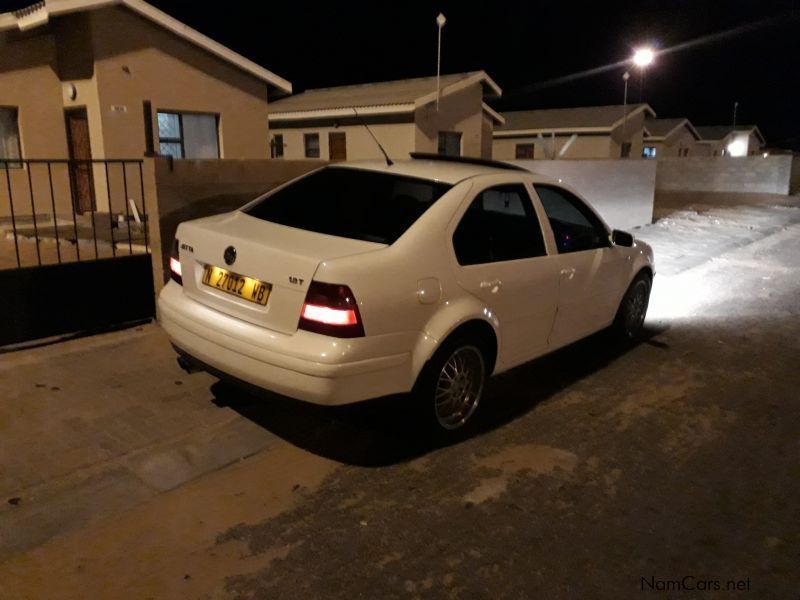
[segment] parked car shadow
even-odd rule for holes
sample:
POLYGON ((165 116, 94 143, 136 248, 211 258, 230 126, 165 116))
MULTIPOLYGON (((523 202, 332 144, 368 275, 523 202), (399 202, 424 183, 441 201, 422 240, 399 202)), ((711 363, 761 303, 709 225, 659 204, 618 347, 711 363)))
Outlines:
MULTIPOLYGON (((346 464, 369 467, 380 467, 405 461, 421 456, 448 444, 424 433, 407 395, 397 395, 340 407, 319 406, 260 390, 246 384, 219 380, 211 388, 216 406, 229 408, 274 434, 297 446, 315 454, 346 464)), ((475 436, 497 428, 521 416, 569 385, 598 371, 636 346, 609 343, 608 334, 602 332, 489 380, 478 419, 468 436, 475 436)), ((651 339, 665 329, 647 328, 640 343, 650 343, 664 350, 669 349, 667 344, 651 339)))

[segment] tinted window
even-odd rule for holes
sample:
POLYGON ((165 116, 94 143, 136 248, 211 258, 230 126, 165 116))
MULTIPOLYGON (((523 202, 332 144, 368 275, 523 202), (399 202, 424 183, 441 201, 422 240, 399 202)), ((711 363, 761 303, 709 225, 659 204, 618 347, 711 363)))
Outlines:
POLYGON ((450 185, 426 180, 356 169, 331 167, 319 170, 287 186, 249 208, 244 212, 261 219, 297 228, 336 236, 390 244, 395 241, 437 200, 450 189, 450 185))
POLYGON ((561 188, 541 185, 534 185, 535 189, 542 203, 555 237, 556 243, 559 253, 573 252, 609 246, 608 234, 601 222, 583 202, 571 193, 561 188))
POLYGON ((495 187, 484 191, 478 195, 464 214, 453 236, 453 244, 458 262, 462 265, 480 264, 540 256, 546 255, 540 226, 533 210, 529 195, 523 185, 513 184, 495 187))

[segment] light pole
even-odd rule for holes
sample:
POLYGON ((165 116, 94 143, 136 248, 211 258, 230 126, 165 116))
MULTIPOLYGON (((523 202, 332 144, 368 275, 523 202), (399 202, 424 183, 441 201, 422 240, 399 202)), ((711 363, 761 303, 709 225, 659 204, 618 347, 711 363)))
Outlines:
POLYGON ((436 107, 437 113, 439 109, 440 87, 440 77, 441 55, 441 48, 442 30, 446 22, 445 16, 441 13, 439 13, 436 19, 436 23, 438 28, 437 62, 437 88, 436 107))
POLYGON ((622 77, 624 82, 624 88, 623 111, 623 129, 622 142, 624 146, 626 138, 626 131, 627 109, 627 103, 628 81, 630 77, 630 73, 627 71, 625 71, 622 77))
POLYGON ((735 131, 736 127, 737 117, 738 101, 734 101, 733 112, 733 128, 735 131))

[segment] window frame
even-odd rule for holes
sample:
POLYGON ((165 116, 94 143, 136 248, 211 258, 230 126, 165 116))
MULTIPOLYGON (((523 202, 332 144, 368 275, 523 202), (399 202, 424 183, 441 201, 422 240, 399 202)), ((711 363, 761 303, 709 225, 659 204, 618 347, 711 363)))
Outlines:
POLYGON ((183 120, 183 115, 190 115, 214 117, 215 121, 216 142, 217 154, 216 159, 222 159, 222 151, 219 127, 220 121, 220 114, 211 112, 191 111, 170 109, 156 108, 156 128, 158 132, 158 153, 162 156, 173 156, 161 153, 161 144, 165 143, 180 144, 181 158, 171 157, 175 160, 215 160, 213 159, 186 159, 186 151, 185 138, 183 120), (158 118, 159 114, 177 115, 178 119, 179 131, 180 135, 179 138, 172 137, 162 138, 158 118))
POLYGON ((439 130, 437 136, 437 154, 443 156, 459 157, 463 156, 463 132, 451 130, 439 130), (447 144, 446 141, 446 136, 455 136, 458 135, 458 154, 452 155, 446 153, 447 144), (445 140, 444 147, 442 143, 443 138, 445 140), (446 151, 441 151, 443 147, 446 151))
POLYGON ((528 181, 520 180, 502 181, 490 183, 470 195, 469 199, 464 202, 453 220, 448 235, 450 241, 449 245, 452 259, 459 268, 482 267, 490 265, 509 263, 517 261, 541 259, 552 255, 547 233, 542 224, 542 213, 534 197, 531 193, 531 186, 528 181), (481 195, 488 191, 507 186, 516 186, 525 191, 522 197, 524 203, 526 197, 528 202, 526 216, 529 220, 533 219, 538 227, 538 233, 541 240, 542 253, 535 256, 531 256, 464 264, 460 262, 456 248, 455 237, 458 230, 468 212, 481 195))
POLYGON ((19 106, 5 105, 0 105, 0 110, 6 110, 13 111, 14 121, 16 130, 17 159, 7 158, 0 158, 0 168, 18 169, 23 167, 22 140, 19 118, 19 106))
POLYGON ((519 143, 515 145, 515 159, 520 160, 527 160, 535 158, 535 143, 519 143), (530 156, 520 156, 520 149, 530 150, 530 156))
POLYGON ((536 200, 541 209, 542 213, 547 220, 548 225, 553 242, 553 248, 555 255, 565 255, 613 247, 612 236, 612 231, 593 208, 577 194, 567 188, 555 184, 547 183, 532 182, 531 186, 536 196, 536 200), (598 227, 605 234, 600 237, 604 241, 603 245, 592 248, 567 252, 562 252, 559 248, 557 239, 544 203, 539 194, 539 188, 551 189, 565 194, 566 201, 573 205, 590 223, 594 227, 598 227), (577 205, 570 201, 571 197, 577 201, 577 205))
POLYGON ((643 145, 642 150, 642 158, 649 159, 657 159, 657 147, 654 145, 643 145))
POLYGON ((270 157, 274 159, 279 159, 284 158, 284 148, 283 133, 279 134, 273 134, 272 139, 270 143, 270 157))
POLYGON ((317 132, 310 133, 303 133, 304 153, 304 158, 308 158, 317 159, 321 158, 321 143, 320 134, 317 132), (309 155, 308 139, 316 138, 317 141, 316 156, 309 155))

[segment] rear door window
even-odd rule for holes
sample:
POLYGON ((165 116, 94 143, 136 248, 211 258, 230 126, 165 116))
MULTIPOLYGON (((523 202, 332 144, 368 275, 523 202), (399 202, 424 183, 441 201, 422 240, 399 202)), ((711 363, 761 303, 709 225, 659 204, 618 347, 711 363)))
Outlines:
POLYGON ((510 184, 490 188, 480 193, 473 201, 463 216, 453 235, 453 245, 459 265, 472 265, 544 256, 546 252, 540 225, 534 212, 529 194, 522 184, 510 184))
POLYGON ((447 184, 428 180, 358 169, 328 167, 313 173, 287 186, 246 209, 247 214, 268 221, 297 228, 335 236, 388 244, 392 244, 437 200, 453 186, 447 184))

